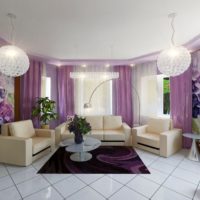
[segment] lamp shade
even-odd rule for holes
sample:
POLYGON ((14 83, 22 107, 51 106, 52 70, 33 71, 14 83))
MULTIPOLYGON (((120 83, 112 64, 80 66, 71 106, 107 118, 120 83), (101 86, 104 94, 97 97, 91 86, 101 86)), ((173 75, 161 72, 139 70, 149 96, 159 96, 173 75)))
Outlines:
POLYGON ((2 46, 0 49, 0 72, 8 76, 15 77, 22 75, 27 72, 27 71, 29 67, 29 59, 27 55, 24 51, 17 47, 12 45, 5 45, 7 46, 2 46))
POLYGON ((160 53, 157 60, 157 64, 159 71, 165 75, 172 76, 177 76, 181 74, 186 71, 189 67, 191 62, 191 57, 190 53, 185 47, 181 46, 174 46, 170 48, 165 50, 160 53))

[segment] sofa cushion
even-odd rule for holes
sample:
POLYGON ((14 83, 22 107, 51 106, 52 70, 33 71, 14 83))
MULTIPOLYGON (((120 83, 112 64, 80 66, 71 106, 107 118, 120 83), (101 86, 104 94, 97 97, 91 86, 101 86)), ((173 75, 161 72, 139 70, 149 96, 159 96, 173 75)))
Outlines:
POLYGON ((164 119, 154 118, 150 118, 148 121, 147 126, 148 124, 147 131, 147 132, 152 133, 160 134, 160 133, 170 130, 170 126, 171 120, 169 119, 164 119))
POLYGON ((122 130, 105 130, 104 133, 104 140, 107 141, 125 141, 125 135, 122 130))
POLYGON ((152 133, 143 133, 145 134, 141 134, 137 136, 137 143, 145 144, 146 145, 158 148, 160 148, 160 135, 152 133))
POLYGON ((74 138, 74 134, 69 132, 67 129, 66 131, 64 131, 61 135, 61 139, 62 141, 68 139, 74 138))
POLYGON ((121 129, 122 125, 122 117, 120 116, 104 116, 103 118, 104 130, 112 130, 121 129))
POLYGON ((91 126, 92 130, 103 130, 103 116, 86 116, 87 123, 88 122, 89 122, 91 126))
POLYGON ((9 124, 9 128, 11 136, 13 136, 25 138, 30 138, 34 136, 35 136, 35 131, 31 120, 23 120, 25 121, 14 122, 9 124))
POLYGON ((32 140, 32 144, 33 154, 35 154, 39 152, 52 145, 52 140, 51 138, 43 137, 33 137, 32 140))
POLYGON ((104 134, 103 130, 93 130, 88 134, 87 135, 88 137, 97 138, 95 139, 103 140, 103 134, 104 134))

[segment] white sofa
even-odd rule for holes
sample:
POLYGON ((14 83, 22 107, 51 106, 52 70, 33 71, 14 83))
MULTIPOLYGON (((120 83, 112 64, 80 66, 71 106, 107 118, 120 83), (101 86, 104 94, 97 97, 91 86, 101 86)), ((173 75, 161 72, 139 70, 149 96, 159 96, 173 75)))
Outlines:
POLYGON ((150 118, 148 121, 147 125, 136 127, 132 129, 133 142, 133 146, 149 151, 153 153, 159 154, 160 156, 167 157, 173 154, 182 148, 182 130, 173 128, 172 122, 173 121, 169 119, 155 118, 150 118))
POLYGON ((55 134, 54 130, 40 129, 35 129, 34 130, 33 125, 31 120, 25 120, 23 121, 15 122, 2 125, 2 131, 0 137, 0 162, 10 164, 22 166, 26 166, 31 164, 33 161, 37 159, 54 149, 55 143, 55 134))
MULTIPOLYGON (((91 133, 90 131, 87 135, 98 139, 101 140, 103 145, 125 145, 127 146, 132 145, 132 140, 131 129, 127 124, 122 122, 122 117, 120 116, 83 116, 87 118, 86 119, 90 124, 92 128, 91 133)), ((59 142, 69 138, 73 138, 74 134, 69 132, 67 126, 67 122, 60 124, 55 130, 56 134, 56 144, 59 144, 59 142)))

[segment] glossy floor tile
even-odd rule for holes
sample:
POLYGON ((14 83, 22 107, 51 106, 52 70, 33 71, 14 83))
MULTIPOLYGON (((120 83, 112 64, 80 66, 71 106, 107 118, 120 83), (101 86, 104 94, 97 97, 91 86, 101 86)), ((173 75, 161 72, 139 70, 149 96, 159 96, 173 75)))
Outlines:
POLYGON ((114 193, 120 189, 123 185, 120 183, 116 181, 108 176, 105 176, 100 179, 99 179, 95 182, 91 184, 91 187, 94 189, 98 192, 102 194, 103 194, 103 196, 107 198, 109 197, 114 193))
POLYGON ((86 184, 85 184, 77 178, 74 176, 70 176, 72 177, 69 177, 55 184, 54 186, 59 193, 64 197, 66 198, 67 197, 75 193, 86 186, 86 184))
POLYGON ((37 174, 37 172, 44 164, 48 160, 52 154, 50 154, 38 160, 28 167, 19 167, 10 165, 0 164, 0 200, 18 200, 22 199, 29 200, 60 200, 64 199, 69 200, 86 200, 90 199, 95 200, 157 200, 200 200, 200 163, 188 160, 188 150, 182 150, 168 158, 164 158, 146 151, 140 149, 136 149, 141 159, 148 167, 151 174, 99 174, 37 174))

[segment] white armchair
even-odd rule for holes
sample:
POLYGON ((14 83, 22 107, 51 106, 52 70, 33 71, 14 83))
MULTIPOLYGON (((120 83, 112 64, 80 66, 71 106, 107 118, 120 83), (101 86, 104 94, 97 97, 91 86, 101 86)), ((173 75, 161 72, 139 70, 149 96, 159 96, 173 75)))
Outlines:
POLYGON ((145 125, 138 127, 134 127, 132 130, 133 144, 134 146, 160 155, 160 156, 167 157, 173 154, 182 148, 182 130, 173 128, 171 119, 154 118, 150 118, 148 121, 147 125, 145 125))
POLYGON ((55 135, 54 130, 40 129, 35 129, 34 130, 33 125, 31 120, 27 120, 23 121, 15 122, 11 123, 2 125, 2 132, 0 136, 0 162, 10 164, 22 166, 26 166, 29 165, 35 160, 39 158, 47 153, 53 149, 54 149, 55 141, 55 135))

